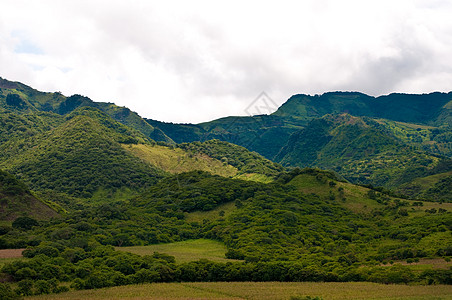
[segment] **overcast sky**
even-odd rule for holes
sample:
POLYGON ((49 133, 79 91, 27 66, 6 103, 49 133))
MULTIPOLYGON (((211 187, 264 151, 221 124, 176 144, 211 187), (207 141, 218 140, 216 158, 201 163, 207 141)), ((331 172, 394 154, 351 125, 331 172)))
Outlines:
POLYGON ((452 90, 452 1, 379 0, 373 1, 322 0, 304 1, 168 1, 131 0, 126 1, 40 0, 0 0, 0 77, 21 82, 43 91, 60 91, 67 96, 78 93, 97 101, 113 102, 130 108, 144 117, 171 122, 202 122, 229 115, 246 115, 248 105, 264 91, 278 106, 296 93, 319 94, 330 91, 359 91, 376 96, 393 92, 422 93, 452 90))

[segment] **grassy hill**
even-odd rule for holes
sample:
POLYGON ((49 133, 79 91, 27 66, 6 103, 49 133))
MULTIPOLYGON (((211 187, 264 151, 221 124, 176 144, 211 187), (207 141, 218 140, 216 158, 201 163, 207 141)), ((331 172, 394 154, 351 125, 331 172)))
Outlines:
POLYGON ((450 172, 442 173, 424 177, 416 179, 399 187, 398 187, 397 191, 403 194, 407 195, 411 198, 416 199, 434 199, 434 201, 445 202, 452 202, 452 171, 450 172))

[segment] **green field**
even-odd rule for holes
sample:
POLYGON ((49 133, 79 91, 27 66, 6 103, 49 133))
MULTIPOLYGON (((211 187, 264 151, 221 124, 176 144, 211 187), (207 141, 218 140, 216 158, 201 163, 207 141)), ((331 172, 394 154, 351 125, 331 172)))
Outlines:
POLYGON ((323 283, 301 282, 294 283, 282 282, 211 282, 209 283, 162 283, 135 285, 94 290, 76 291, 53 295, 45 295, 33 297, 29 297, 25 299, 66 299, 70 300, 81 299, 205 299, 257 299, 261 300, 270 299, 274 300, 281 299, 306 299, 307 296, 325 299, 430 299, 452 299, 452 286, 441 285, 429 286, 385 285, 381 284, 357 282, 349 283, 323 283))
POLYGON ((164 244, 159 244, 147 246, 119 247, 114 248, 119 251, 125 251, 144 256, 145 255, 151 255, 155 252, 164 253, 175 257, 177 263, 181 263, 203 259, 207 259, 213 261, 234 261, 225 258, 225 254, 227 250, 225 245, 220 242, 204 239, 199 239, 195 240, 190 240, 179 242, 164 244))

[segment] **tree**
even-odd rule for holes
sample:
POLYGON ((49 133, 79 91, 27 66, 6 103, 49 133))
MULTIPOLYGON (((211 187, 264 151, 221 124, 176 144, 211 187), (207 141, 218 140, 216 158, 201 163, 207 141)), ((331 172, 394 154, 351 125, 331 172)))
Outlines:
POLYGON ((35 219, 25 216, 24 217, 20 217, 16 218, 14 222, 12 223, 12 227, 19 229, 28 230, 30 230, 33 226, 37 226, 40 224, 35 219))

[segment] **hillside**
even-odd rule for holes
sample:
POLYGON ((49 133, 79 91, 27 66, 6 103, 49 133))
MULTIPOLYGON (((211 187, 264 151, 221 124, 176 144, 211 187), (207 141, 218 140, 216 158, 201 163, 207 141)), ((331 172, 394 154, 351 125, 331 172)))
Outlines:
POLYGON ((436 174, 416 179, 408 183, 402 185, 397 188, 398 192, 408 196, 413 199, 424 199, 432 200, 440 202, 452 202, 452 171, 449 172, 436 174))
POLYGON ((38 220, 51 218, 59 215, 55 209, 50 207, 48 203, 46 203, 41 200, 36 198, 27 187, 26 185, 18 180, 12 175, 4 171, 0 170, 0 221, 14 221, 17 217, 26 216, 31 217, 38 220))
POLYGON ((0 109, 22 113, 36 111, 53 112, 61 115, 65 115, 80 107, 93 107, 102 111, 121 123, 142 132, 146 136, 152 139, 168 142, 173 142, 161 130, 153 128, 136 113, 125 107, 121 107, 117 106, 112 103, 96 102, 87 97, 79 95, 74 95, 67 97, 58 92, 52 93, 47 93, 38 91, 28 86, 18 82, 12 82, 0 77, 0 109))
POLYGON ((163 172, 148 164, 143 164, 140 159, 129 154, 121 147, 121 143, 129 143, 144 142, 146 138, 142 134, 127 127, 113 120, 96 109, 90 108, 82 108, 67 116, 60 125, 36 135, 33 139, 26 143, 21 142, 20 135, 15 143, 8 143, 17 147, 11 147, 0 163, 3 168, 15 174, 33 189, 40 190, 51 190, 79 197, 90 198, 97 192, 104 190, 109 191, 110 195, 122 189, 139 190, 156 182, 158 178, 163 177, 163 172))
POLYGON ((334 170, 352 182, 364 184, 370 184, 392 188, 417 178, 427 176, 442 170, 443 166, 447 169, 449 164, 447 159, 434 156, 412 147, 391 133, 380 129, 372 119, 359 118, 347 114, 329 115, 321 119, 316 119, 303 129, 291 136, 288 143, 275 159, 286 165, 297 166, 313 166, 325 169, 334 170))
MULTIPOLYGON (((78 95, 65 97, 57 93, 41 93, 21 84, 2 80, 0 84, 0 167, 9 173, 0 172, 0 212, 6 221, 0 233, 0 248, 26 248, 23 259, 9 261, 1 268, 0 279, 14 283, 0 284, 0 291, 13 287, 12 293, 24 295, 54 293, 72 289, 89 289, 150 282, 222 281, 366 281, 383 283, 430 284, 451 284, 451 270, 408 265, 425 259, 450 260, 451 220, 452 203, 448 203, 450 191, 450 131, 448 125, 438 126, 437 120, 448 120, 441 108, 428 110, 424 122, 415 109, 408 110, 406 119, 388 120, 388 112, 377 118, 374 98, 357 93, 319 96, 325 105, 307 103, 304 108, 292 100, 271 116, 229 117, 200 124, 173 124, 141 119, 137 114, 110 104, 100 104, 78 95), (141 247, 192 240, 194 244, 206 239, 213 240, 222 248, 221 260, 178 261, 168 254, 158 253, 142 256, 122 251, 115 251, 115 247, 141 247), (9 224, 25 213, 40 220, 31 226, 23 227, 9 224), (62 205, 60 218, 43 220, 56 213, 45 210, 45 203, 62 205), (375 114, 370 117, 343 113, 325 114, 331 105, 338 112, 345 109, 356 114, 375 114), (418 199, 408 200, 397 197, 394 190, 418 199), (159 132, 158 142, 150 138, 159 132), (413 118, 426 124, 413 124, 413 118), (275 161, 290 167, 286 169, 275 161)), ((434 94, 431 99, 435 108, 447 100, 446 96, 434 94)), ((401 97, 400 109, 412 98, 416 107, 422 97, 401 97)), ((158 247, 168 249, 172 244, 158 247)))
POLYGON ((452 126, 452 116, 450 107, 452 104, 452 93, 434 93, 418 95, 412 94, 392 94, 385 96, 374 97, 355 92, 331 92, 320 95, 311 96, 302 94, 293 96, 285 103, 273 114, 279 116, 290 116, 310 120, 315 118, 319 118, 327 114, 332 114, 347 113, 356 116, 363 116, 386 119, 410 123, 417 123, 438 126, 445 125, 452 126))
POLYGON ((292 118, 283 118, 271 115, 259 115, 261 116, 243 117, 227 117, 208 122, 197 124, 177 124, 161 122, 149 119, 145 120, 155 128, 161 129, 169 137, 177 143, 182 143, 199 141, 202 142, 214 139, 224 141, 238 145, 259 153, 268 159, 272 159, 285 144, 290 135, 302 127, 304 123, 297 120, 293 121, 292 118))
POLYGON ((88 289, 149 282, 236 281, 367 281, 383 283, 450 284, 450 270, 417 268, 413 266, 391 265, 392 260, 416 261, 428 257, 450 256, 450 205, 430 203, 421 209, 422 202, 406 201, 388 196, 379 192, 347 183, 332 173, 314 169, 296 170, 282 174, 274 183, 266 184, 221 177, 198 171, 173 175, 165 178, 142 194, 124 201, 105 203, 84 208, 83 213, 73 212, 60 219, 34 227, 25 234, 14 229, 0 236, 0 245, 35 245, 24 252, 26 259, 5 265, 1 270, 19 284, 19 292, 43 293, 41 285, 52 284, 51 292, 66 291, 68 286, 75 289, 88 289), (215 240, 226 246, 227 252, 221 261, 198 260, 178 263, 172 256, 162 253, 143 256, 115 250, 110 245, 125 247, 174 242, 198 238, 215 240), (39 236, 42 241, 30 240, 27 236, 39 236), (44 270, 59 270, 55 274, 44 270), (200 221, 193 218, 196 213, 200 221))

